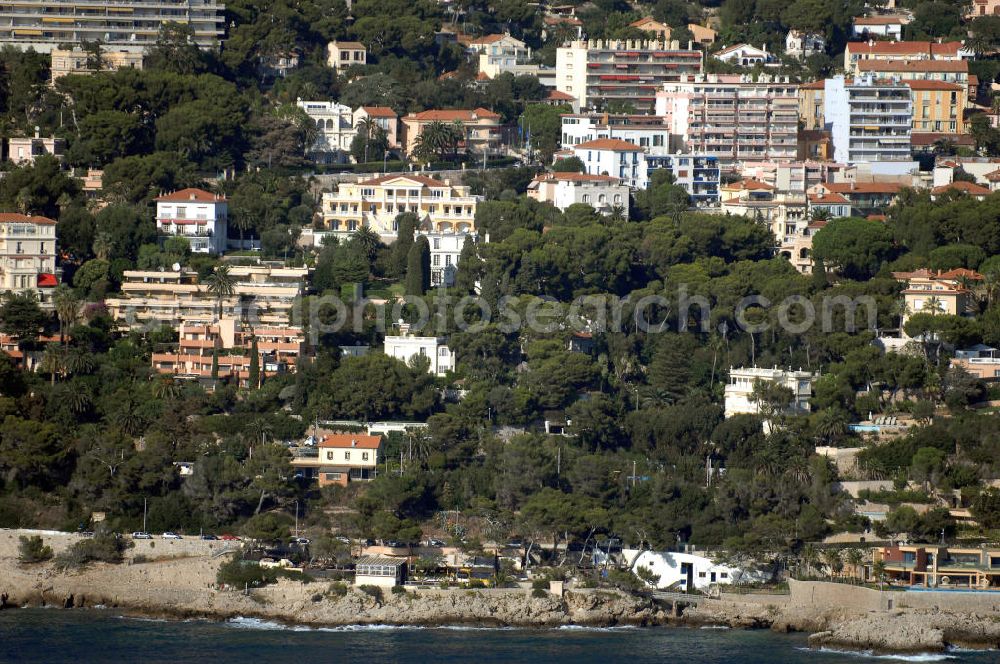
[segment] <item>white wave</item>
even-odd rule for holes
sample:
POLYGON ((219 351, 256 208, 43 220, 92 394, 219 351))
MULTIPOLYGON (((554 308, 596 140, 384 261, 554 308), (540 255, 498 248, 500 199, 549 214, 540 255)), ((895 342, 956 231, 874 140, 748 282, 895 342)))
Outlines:
POLYGON ((705 630, 727 630, 732 629, 726 625, 704 625, 698 629, 705 630))
MULTIPOLYGON (((935 662, 956 659, 954 656, 944 653, 923 653, 901 654, 877 654, 870 650, 860 651, 835 649, 831 648, 822 647, 817 650, 822 652, 847 656, 871 659, 911 662, 935 662)), ((808 648, 799 648, 808 651, 814 649, 808 648)))
POLYGON ((224 624, 228 626, 240 629, 252 629, 270 631, 315 632, 352 632, 413 630, 424 628, 419 626, 405 626, 378 624, 352 624, 348 625, 316 627, 304 625, 289 625, 278 622, 249 617, 240 616, 227 620, 224 624))
POLYGON ((599 632, 618 631, 635 630, 639 628, 637 627, 629 625, 618 626, 602 627, 570 624, 556 627, 555 630, 574 631, 588 631, 599 632))

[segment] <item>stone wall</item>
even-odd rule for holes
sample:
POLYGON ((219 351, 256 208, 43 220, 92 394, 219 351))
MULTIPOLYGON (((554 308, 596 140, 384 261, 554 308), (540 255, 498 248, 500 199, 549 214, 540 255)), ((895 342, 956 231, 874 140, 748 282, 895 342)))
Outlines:
POLYGON ((902 609, 930 609, 960 612, 1000 612, 1000 592, 980 591, 881 591, 869 588, 838 583, 789 580, 791 596, 787 606, 823 610, 833 608, 852 608, 860 612, 902 609))
MULTIPOLYGON (((130 560, 139 554, 148 559, 177 558, 196 556, 213 556, 223 551, 238 548, 239 542, 207 541, 193 536, 178 540, 164 540, 157 536, 152 540, 134 540, 135 546, 127 551, 125 559, 130 560)), ((82 538, 79 534, 50 531, 23 529, 0 529, 0 557, 16 558, 18 554, 19 537, 37 535, 41 537, 45 545, 50 546, 55 554, 60 553, 82 538)))

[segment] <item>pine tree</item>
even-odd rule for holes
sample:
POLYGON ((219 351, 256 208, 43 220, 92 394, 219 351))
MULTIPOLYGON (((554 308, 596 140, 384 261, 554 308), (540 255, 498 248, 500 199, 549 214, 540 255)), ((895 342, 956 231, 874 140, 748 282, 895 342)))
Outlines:
POLYGON ((822 257, 816 257, 814 261, 812 277, 813 285, 814 289, 818 292, 826 288, 828 284, 828 280, 825 265, 822 257))
POLYGON ((478 255, 477 245, 468 235, 464 242, 458 261, 454 286, 463 293, 469 294, 473 292, 477 282, 481 279, 484 263, 478 255))
POLYGON ((395 276, 403 277, 406 271, 409 252, 414 244, 414 236, 419 220, 415 213, 399 213, 396 218, 397 226, 397 237, 392 247, 391 264, 395 276))
POLYGON ((405 285, 406 295, 423 296, 430 288, 430 244, 425 236, 420 235, 408 252, 405 285))
POLYGON ((257 339, 254 337, 251 347, 251 354, 249 372, 249 386, 252 390, 258 388, 260 384, 260 357, 259 355, 257 339))

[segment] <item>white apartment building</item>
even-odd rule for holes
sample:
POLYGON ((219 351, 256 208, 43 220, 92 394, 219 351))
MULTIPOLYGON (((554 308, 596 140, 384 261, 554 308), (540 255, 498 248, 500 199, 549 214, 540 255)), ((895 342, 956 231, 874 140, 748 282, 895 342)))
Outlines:
POLYGON ((821 54, 825 51, 826 43, 824 37, 818 34, 809 32, 803 32, 796 30, 791 30, 786 34, 785 51, 785 55, 796 58, 807 58, 813 55, 821 54))
POLYGON ((430 362, 428 372, 437 376, 443 376, 449 371, 455 370, 454 356, 446 344, 443 338, 418 336, 409 335, 403 324, 400 335, 389 335, 385 336, 384 349, 385 354, 409 364, 410 360, 415 357, 426 357, 430 362))
POLYGON ((904 82, 861 77, 848 82, 841 75, 825 81, 824 106, 825 123, 831 135, 835 161, 850 164, 866 162, 871 164, 873 173, 891 175, 905 174, 915 168, 911 155, 911 138, 913 107, 910 88, 904 82))
POLYGON ((574 145, 571 150, 584 164, 586 173, 593 175, 609 175, 617 178, 623 183, 635 189, 645 189, 648 185, 648 175, 644 149, 635 144, 619 139, 599 139, 574 145))
POLYGON ((556 66, 556 90, 575 96, 581 108, 592 108, 612 102, 628 102, 640 112, 653 111, 656 92, 666 82, 681 80, 681 76, 700 73, 703 68, 703 52, 695 50, 682 50, 676 41, 670 42, 654 40, 575 40, 557 49, 556 66))
POLYGON ((468 48, 469 52, 478 55, 478 69, 481 74, 494 78, 500 74, 507 72, 517 75, 524 74, 536 74, 539 68, 531 63, 532 53, 530 48, 522 41, 513 37, 509 34, 493 34, 474 39, 470 42, 468 48))
POLYGON ((314 143, 306 152, 316 161, 322 163, 344 163, 349 159, 351 143, 356 133, 354 117, 354 111, 349 107, 334 101, 304 101, 300 99, 296 102, 316 125, 318 131, 314 143))
POLYGON ((679 81, 666 83, 656 96, 656 115, 663 117, 671 134, 679 136, 686 151, 718 156, 722 169, 737 170, 743 162, 767 160, 795 160, 798 148, 798 85, 787 78, 762 75, 755 81, 751 75, 709 75, 684 77, 679 81))
POLYGON ((7 292, 31 291, 38 295, 42 303, 49 303, 51 289, 58 285, 55 259, 57 252, 56 221, 42 216, 31 216, 15 213, 0 212, 0 290, 7 292))
POLYGON ((193 42, 203 49, 216 48, 224 32, 224 4, 215 0, 116 0, 112 2, 96 0, 5 0, 0 5, 0 46, 9 45, 22 50, 32 49, 40 53, 48 53, 64 44, 78 45, 84 42, 100 42, 104 47, 141 53, 156 42, 161 28, 169 22, 182 23, 193 29, 193 42))
POLYGON ((220 255, 225 252, 228 240, 227 227, 228 205, 224 196, 193 188, 188 188, 156 198, 156 218, 157 230, 161 236, 182 236, 189 240, 192 252, 220 255))
POLYGON ((585 173, 561 173, 556 172, 542 174, 534 178, 528 187, 527 196, 540 202, 549 202, 562 211, 575 204, 586 204, 601 214, 609 215, 619 208, 624 218, 628 218, 630 201, 629 187, 621 182, 619 178, 611 176, 585 173))
POLYGON ((666 155, 671 153, 671 136, 669 128, 664 124, 663 119, 655 116, 637 115, 621 115, 589 113, 563 115, 561 119, 561 144, 563 149, 569 149, 578 144, 595 140, 612 138, 631 142, 646 150, 648 155, 666 155))
POLYGON ((884 16, 856 17, 852 24, 852 39, 868 40, 872 38, 880 38, 901 41, 904 25, 908 24, 910 19, 901 15, 891 16, 884 16))
POLYGON ((314 234, 316 242, 321 242, 324 236, 332 235, 345 239, 361 227, 371 228, 387 242, 395 241, 397 229, 396 216, 406 211, 417 214, 420 220, 419 230, 443 233, 467 233, 475 230, 475 214, 480 197, 472 195, 468 186, 451 185, 450 180, 441 180, 421 175, 387 175, 370 179, 361 178, 355 183, 341 182, 335 192, 323 194, 321 203, 322 229, 314 234))
POLYGON ((756 47, 749 44, 745 44, 741 43, 726 47, 714 54, 715 58, 720 61, 737 66, 744 67, 751 67, 761 64, 768 64, 774 62, 776 58, 773 54, 767 51, 766 47, 756 47))
POLYGON ((720 203, 720 191, 721 173, 718 157, 697 153, 679 153, 674 155, 658 156, 646 155, 646 164, 649 172, 663 168, 670 171, 675 184, 684 188, 688 193, 693 204, 699 207, 714 207, 720 203))
POLYGON ((365 65, 367 61, 367 52, 364 44, 357 42, 346 42, 334 41, 328 43, 327 50, 327 65, 332 68, 338 70, 347 68, 356 65, 365 65))
POLYGON ((760 403, 753 398, 757 382, 781 385, 791 390, 792 398, 786 414, 805 414, 811 411, 809 402, 814 384, 819 375, 800 370, 796 371, 776 368, 743 367, 730 369, 729 382, 725 388, 725 409, 724 414, 726 418, 741 414, 760 414, 760 403))
POLYGON ((444 233, 418 230, 416 234, 427 238, 430 247, 431 269, 431 285, 450 287, 454 285, 457 268, 462 250, 467 241, 477 242, 479 236, 474 232, 450 232, 444 233))
MULTIPOLYGON (((154 329, 162 325, 178 328, 184 320, 212 321, 218 319, 218 299, 199 278, 197 272, 183 269, 176 271, 124 271, 120 296, 105 300, 111 315, 121 326, 132 329, 154 329)), ((251 325, 283 327, 302 322, 292 320, 293 305, 304 293, 309 274, 309 268, 274 267, 267 265, 240 266, 232 265, 229 273, 235 282, 233 295, 222 297, 222 318, 246 319, 251 325)))

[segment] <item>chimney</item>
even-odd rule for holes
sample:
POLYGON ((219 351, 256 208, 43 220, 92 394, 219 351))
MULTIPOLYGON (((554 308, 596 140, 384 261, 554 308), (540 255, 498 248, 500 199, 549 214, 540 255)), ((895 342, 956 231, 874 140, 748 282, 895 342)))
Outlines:
POLYGON ((352 448, 355 447, 357 447, 357 440, 352 438, 351 443, 352 448))

